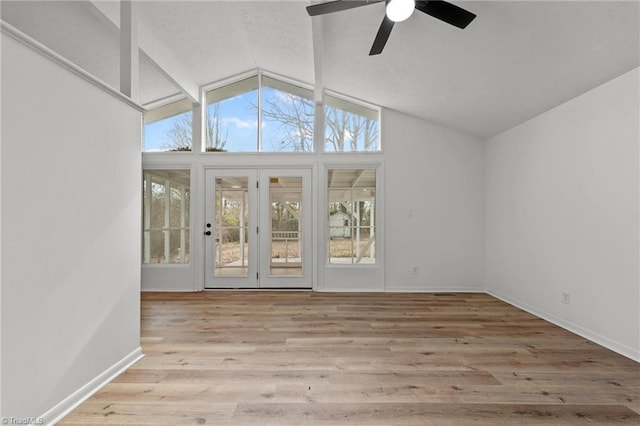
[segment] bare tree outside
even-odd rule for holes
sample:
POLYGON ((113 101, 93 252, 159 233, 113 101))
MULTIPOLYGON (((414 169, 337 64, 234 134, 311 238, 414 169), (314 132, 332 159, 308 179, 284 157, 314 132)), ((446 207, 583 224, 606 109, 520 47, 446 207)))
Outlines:
POLYGON ((225 151, 224 148, 227 142, 228 130, 225 125, 223 130, 220 124, 220 120, 219 105, 214 105, 212 113, 207 112, 207 125, 205 129, 206 139, 206 151, 225 151), (220 136, 222 131, 224 131, 224 137, 220 136))
MULTIPOLYGON (((314 152, 314 102, 312 98, 278 89, 270 88, 264 94, 262 104, 262 126, 269 126, 262 129, 263 151, 288 152, 314 152)), ((358 108, 325 105, 325 151, 334 152, 351 152, 374 151, 378 150, 379 130, 378 120, 366 112, 358 113, 358 108)), ((224 151, 228 140, 227 117, 220 118, 220 103, 212 103, 207 110, 207 120, 205 130, 207 151, 224 151)), ((164 149, 172 151, 192 151, 192 114, 184 113, 174 119, 172 128, 167 132, 163 145, 164 149)), ((251 103, 251 108, 258 117, 259 106, 251 103)))
MULTIPOLYGON (((174 119, 172 128, 167 132, 163 146, 166 150, 173 151, 191 151, 193 146, 192 139, 192 114, 188 113, 183 113, 174 119)), ((206 151, 223 151, 227 141, 228 130, 220 124, 219 105, 214 105, 212 111, 207 113, 207 121, 205 130, 206 138, 206 151)))
POLYGON ((191 151, 192 145, 192 113, 182 113, 173 120, 173 127, 167 132, 162 148, 168 151, 191 151))
POLYGON ((337 152, 350 151, 376 151, 378 144, 378 121, 373 119, 334 107, 327 106, 325 109, 325 118, 326 122, 325 139, 326 148, 332 147, 328 150, 337 152))
MULTIPOLYGON (((263 118, 271 122, 278 123, 280 132, 279 151, 298 152, 313 152, 314 109, 313 100, 284 92, 279 92, 277 97, 265 99, 262 112, 263 118)), ((330 106, 325 106, 325 143, 328 151, 342 152, 347 151, 377 151, 379 134, 378 120, 330 106)))
POLYGON ((313 152, 314 118, 314 109, 313 100, 285 92, 279 91, 277 96, 265 99, 262 114, 263 120, 276 123, 278 124, 277 134, 280 140, 270 142, 279 144, 273 147, 278 151, 295 152, 313 152))

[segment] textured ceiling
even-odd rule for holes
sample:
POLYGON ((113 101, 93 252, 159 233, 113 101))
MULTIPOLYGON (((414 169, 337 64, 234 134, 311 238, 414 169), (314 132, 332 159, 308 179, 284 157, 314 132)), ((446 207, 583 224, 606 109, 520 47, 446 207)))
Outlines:
POLYGON ((260 68, 310 83, 314 82, 311 18, 307 15, 304 2, 283 2, 211 1, 183 2, 145 2, 141 4, 141 19, 149 29, 153 31, 155 37, 191 69, 195 78, 200 85, 223 79, 248 70, 260 68))
POLYGON ((404 112, 427 119, 483 137, 492 136, 566 101, 639 65, 640 15, 638 2, 515 2, 494 1, 490 2, 454 2, 479 16, 463 31, 420 13, 415 13, 406 21, 395 26, 385 49, 379 57, 366 56, 385 11, 382 3, 334 14, 325 19, 325 84, 329 87, 404 112))
MULTIPOLYGON (((169 56, 188 70, 189 83, 200 86, 253 69, 259 68, 313 84, 315 64, 322 64, 324 84, 326 88, 486 138, 512 127, 640 65, 640 1, 487 1, 451 1, 479 15, 466 30, 460 30, 420 13, 395 26, 382 55, 370 57, 368 52, 384 13, 384 5, 380 3, 316 18, 321 37, 313 38, 312 19, 305 12, 306 1, 212 1, 144 1, 140 3, 140 22, 169 56)), ((2 18, 116 87, 118 76, 118 29, 88 2, 2 2, 2 18)), ((140 69, 141 102, 145 103, 174 94, 178 89, 156 64, 143 54, 140 69)))

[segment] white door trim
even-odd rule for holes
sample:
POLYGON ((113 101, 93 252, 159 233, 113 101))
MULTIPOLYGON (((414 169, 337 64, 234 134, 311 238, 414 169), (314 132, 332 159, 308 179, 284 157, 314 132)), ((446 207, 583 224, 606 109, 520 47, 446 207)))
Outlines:
POLYGON ((205 290, 236 288, 248 289, 269 288, 290 288, 313 289, 315 271, 314 264, 315 257, 313 241, 315 236, 313 222, 314 217, 313 188, 313 167, 291 168, 243 168, 204 168, 204 233, 210 231, 212 235, 205 235, 203 255, 204 267, 204 281, 203 286, 205 290), (216 177, 244 177, 248 178, 248 203, 249 207, 248 242, 248 273, 244 276, 214 276, 214 260, 216 231, 215 208, 216 177), (302 212, 301 216, 302 236, 302 276, 293 276, 283 275, 273 276, 269 275, 271 258, 270 251, 271 208, 269 198, 270 177, 298 177, 302 177, 302 212))

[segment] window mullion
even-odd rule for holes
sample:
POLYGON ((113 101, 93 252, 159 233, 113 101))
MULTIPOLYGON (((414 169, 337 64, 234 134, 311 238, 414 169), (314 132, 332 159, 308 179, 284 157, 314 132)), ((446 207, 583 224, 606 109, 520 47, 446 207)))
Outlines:
POLYGON ((263 107, 262 102, 262 73, 258 71, 258 119, 257 127, 258 142, 257 140, 258 148, 258 152, 262 152, 262 111, 263 107))
POLYGON ((315 104, 314 113, 314 151, 322 154, 325 150, 325 117, 323 97, 323 88, 317 88, 314 91, 314 106, 315 104))

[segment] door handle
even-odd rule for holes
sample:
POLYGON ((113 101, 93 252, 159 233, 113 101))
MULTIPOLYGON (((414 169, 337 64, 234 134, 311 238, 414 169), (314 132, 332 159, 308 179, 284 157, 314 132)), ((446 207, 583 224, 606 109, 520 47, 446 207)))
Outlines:
POLYGON ((204 234, 208 236, 211 235, 211 231, 208 231, 204 232, 204 234))

